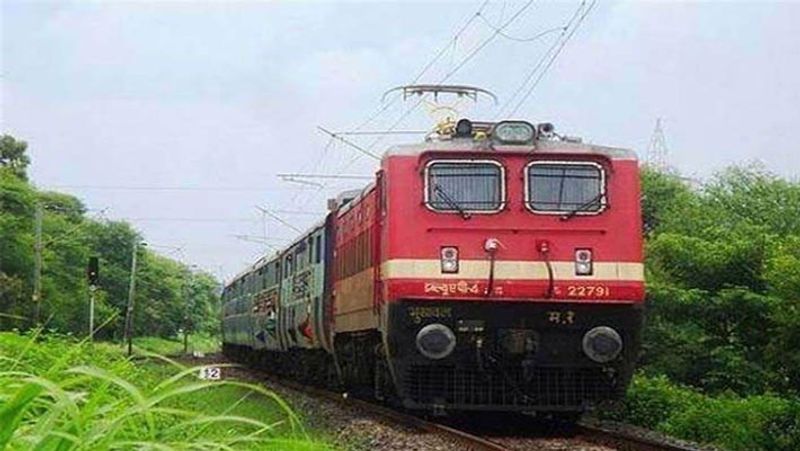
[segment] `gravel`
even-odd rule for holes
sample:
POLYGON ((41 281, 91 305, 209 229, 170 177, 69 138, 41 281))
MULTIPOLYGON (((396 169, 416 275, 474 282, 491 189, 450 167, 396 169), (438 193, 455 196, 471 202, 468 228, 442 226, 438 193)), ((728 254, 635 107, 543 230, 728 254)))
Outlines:
MULTIPOLYGON (((465 451, 464 443, 457 443, 445 437, 409 426, 329 400, 312 396, 303 392, 280 385, 269 380, 260 371, 241 368, 223 368, 223 378, 254 382, 274 391, 292 406, 313 436, 330 443, 334 448, 354 451, 375 450, 465 451)), ((616 449, 591 443, 579 437, 557 431, 547 430, 540 425, 532 424, 530 428, 525 425, 514 426, 513 430, 495 430, 483 435, 490 440, 514 450, 532 450, 555 451, 566 450, 589 451, 611 451, 616 449)), ((189 365, 231 364, 223 355, 211 355, 198 358, 186 358, 181 361, 189 365)))

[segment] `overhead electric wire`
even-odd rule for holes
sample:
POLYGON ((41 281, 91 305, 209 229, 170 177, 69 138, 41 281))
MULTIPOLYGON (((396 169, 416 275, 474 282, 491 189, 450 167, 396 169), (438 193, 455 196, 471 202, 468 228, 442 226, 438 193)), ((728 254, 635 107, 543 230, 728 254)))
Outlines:
POLYGON ((82 221, 72 227, 68 230, 59 234, 59 235, 42 242, 42 248, 58 243, 65 242, 70 242, 80 236, 73 234, 83 228, 93 224, 93 221, 99 221, 100 219, 105 217, 105 214, 109 207, 107 207, 99 210, 93 218, 89 217, 85 218, 92 221, 82 221))
POLYGON ((548 34, 559 31, 563 31, 565 27, 555 27, 541 32, 530 37, 525 38, 521 38, 513 36, 503 31, 491 23, 485 16, 481 15, 480 17, 487 26, 492 29, 498 32, 501 37, 514 41, 519 42, 531 42, 535 41, 548 34))
MULTIPOLYGON (((468 19, 448 41, 446 45, 442 46, 432 59, 427 63, 423 67, 419 72, 412 80, 410 84, 416 84, 432 66, 441 59, 446 52, 480 15, 488 4, 490 0, 485 0, 480 6, 476 12, 470 15, 468 19)), ((394 97, 391 101, 384 103, 378 110, 357 126, 352 130, 359 130, 370 123, 382 114, 400 98, 400 95, 394 97)))
MULTIPOLYGON (((517 20, 519 16, 529 8, 536 0, 529 0, 507 20, 488 38, 475 48, 453 68, 449 71, 439 80, 438 84, 443 83, 459 71, 507 27, 517 20)), ((480 6, 476 12, 471 15, 467 21, 435 56, 432 61, 425 65, 413 80, 411 84, 418 82, 424 75, 445 53, 452 43, 456 41, 482 13, 489 1, 485 0, 480 6)), ((384 133, 374 139, 365 149, 331 132, 319 127, 323 131, 343 142, 354 147, 363 153, 380 160, 371 150, 382 141, 387 133, 384 133)), ((386 131, 391 133, 411 114, 423 103, 425 96, 420 96, 419 100, 399 116, 386 131)), ((357 131, 366 125, 388 108, 387 104, 352 131, 357 131)), ((360 158, 356 155, 337 171, 340 173, 350 167, 360 158)), ((399 96, 390 102, 394 102, 399 96)))
POLYGON ((203 218, 181 217, 128 217, 119 219, 134 222, 132 221, 141 222, 192 222, 223 223, 250 222, 257 222, 260 220, 256 218, 203 218))
POLYGON ((256 209, 269 216, 283 225, 289 228, 298 233, 302 233, 302 230, 290 223, 271 211, 260 206, 255 206, 256 209))
POLYGON ((445 75, 443 79, 438 83, 440 84, 447 80, 465 65, 484 48, 490 43, 506 28, 512 23, 537 0, 529 0, 501 26, 495 29, 493 34, 487 38, 480 44, 469 54, 453 69, 445 75))
POLYGON ((557 47, 580 13, 583 9, 586 3, 586 0, 582 0, 578 6, 563 27, 561 27, 562 33, 553 43, 543 55, 538 59, 536 63, 516 89, 512 95, 508 97, 502 106, 498 109, 498 113, 496 117, 499 117, 510 105, 518 96, 544 64, 548 57, 557 47))
POLYGON ((354 148, 363 154, 371 157, 380 161, 380 157, 373 153, 369 150, 362 147, 345 138, 342 137, 337 134, 326 129, 320 126, 316 126, 319 130, 327 134, 333 138, 338 140, 354 148))
POLYGON ((371 179, 370 176, 359 175, 355 175, 349 174, 350 175, 328 174, 312 174, 290 173, 282 173, 277 175, 280 179, 299 178, 307 178, 330 179, 371 179))
POLYGON ((183 186, 158 186, 154 185, 148 186, 122 185, 52 185, 48 188, 59 189, 78 189, 120 191, 217 191, 221 192, 226 191, 288 191, 291 189, 280 187, 236 187, 214 186, 193 186, 189 185, 183 186))
POLYGON ((451 40, 444 46, 440 50, 432 60, 427 64, 423 68, 412 81, 410 84, 416 84, 424 75, 445 53, 451 46, 454 41, 455 43, 458 39, 475 20, 480 17, 487 4, 489 3, 489 0, 485 0, 475 13, 471 15, 467 22, 458 30, 451 40))
MULTIPOLYGON (((506 21, 499 28, 495 29, 494 33, 484 40, 477 46, 451 70, 444 75, 436 84, 442 84, 454 75, 478 54, 482 50, 498 36, 500 32, 517 20, 521 14, 527 10, 536 0, 529 0, 520 8, 506 21)), ((426 95, 421 95, 418 101, 411 107, 404 112, 388 129, 390 132, 398 126, 413 112, 424 102, 426 95)), ((367 148, 372 149, 379 142, 383 139, 383 136, 378 136, 367 148)), ((480 16, 480 10, 476 15, 480 16)))
POLYGON ((393 135, 416 134, 426 134, 430 131, 422 130, 370 130, 366 131, 341 131, 333 132, 341 136, 352 135, 393 135))
MULTIPOLYGON (((512 116, 522 107, 538 85, 568 43, 597 3, 597 0, 593 0, 570 29, 568 34, 560 42, 555 51, 547 62, 544 68, 522 98, 518 102, 514 109, 508 115, 512 116)), ((581 2, 581 6, 585 5, 586 1, 581 2)))

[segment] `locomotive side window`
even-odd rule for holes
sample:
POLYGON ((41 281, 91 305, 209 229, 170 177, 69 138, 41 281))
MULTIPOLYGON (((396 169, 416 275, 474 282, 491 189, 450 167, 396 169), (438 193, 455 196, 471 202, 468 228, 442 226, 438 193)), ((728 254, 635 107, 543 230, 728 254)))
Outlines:
POLYGON ((425 203, 427 207, 435 211, 460 213, 469 212, 479 212, 490 213, 499 211, 504 207, 505 188, 504 167, 499 163, 494 161, 454 160, 439 160, 428 163, 425 170, 425 203))
POLYGON ((606 207, 605 178, 605 172, 599 164, 588 162, 583 163, 567 162, 532 162, 526 168, 526 205, 532 212, 547 214, 598 214, 606 207))

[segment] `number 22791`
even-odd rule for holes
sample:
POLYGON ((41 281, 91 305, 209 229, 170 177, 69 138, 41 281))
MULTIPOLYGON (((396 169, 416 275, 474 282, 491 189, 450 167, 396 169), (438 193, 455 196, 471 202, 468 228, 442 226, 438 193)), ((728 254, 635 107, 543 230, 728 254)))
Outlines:
POLYGON ((610 287, 603 285, 584 285, 580 286, 567 286, 567 295, 570 297, 606 297, 610 296, 610 287))

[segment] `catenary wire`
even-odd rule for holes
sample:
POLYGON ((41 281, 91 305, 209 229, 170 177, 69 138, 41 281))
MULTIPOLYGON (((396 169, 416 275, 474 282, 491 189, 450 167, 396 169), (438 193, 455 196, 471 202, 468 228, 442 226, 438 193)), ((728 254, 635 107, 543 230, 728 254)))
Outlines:
POLYGON ((525 94, 519 101, 516 106, 511 112, 510 115, 514 115, 522 107, 538 85, 563 50, 567 43, 568 43, 597 3, 597 0, 593 0, 583 13, 567 35, 558 47, 537 78, 525 94))
MULTIPOLYGON (((520 84, 519 84, 512 95, 507 98, 507 99, 499 109, 495 118, 500 117, 505 110, 509 108, 514 99, 518 98, 519 95, 544 64, 548 57, 557 47, 566 33, 580 14, 586 4, 586 0, 583 0, 574 11, 567 22, 562 28, 562 32, 548 49, 537 61, 520 84)), ((509 114, 504 115, 509 117, 509 114)))

